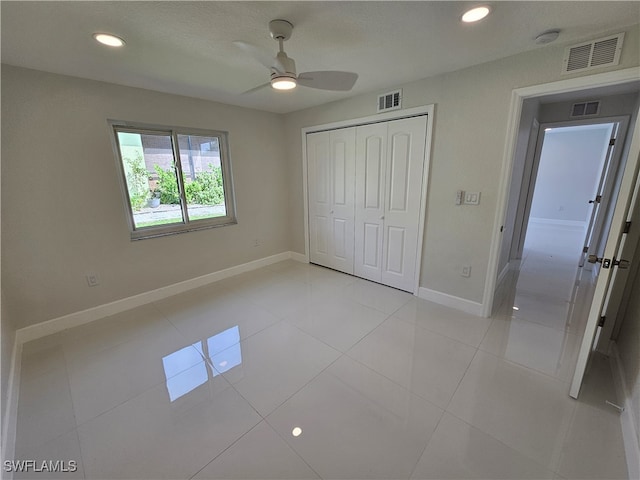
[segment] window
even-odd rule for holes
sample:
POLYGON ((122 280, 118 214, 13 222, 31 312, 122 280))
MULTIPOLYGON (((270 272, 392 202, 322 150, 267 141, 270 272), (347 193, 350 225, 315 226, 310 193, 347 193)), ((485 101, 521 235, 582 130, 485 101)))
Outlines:
POLYGON ((138 126, 112 121, 116 150, 123 181, 123 190, 129 215, 131 238, 135 240, 238 223, 236 219, 227 136, 226 132, 151 126, 138 126))

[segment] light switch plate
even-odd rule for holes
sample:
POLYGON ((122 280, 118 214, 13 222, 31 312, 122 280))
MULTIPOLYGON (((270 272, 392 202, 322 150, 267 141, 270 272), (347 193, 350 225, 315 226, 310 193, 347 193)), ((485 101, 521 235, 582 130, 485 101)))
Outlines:
POLYGON ((465 192, 464 203, 470 205, 479 205, 480 199, 480 192, 465 192))

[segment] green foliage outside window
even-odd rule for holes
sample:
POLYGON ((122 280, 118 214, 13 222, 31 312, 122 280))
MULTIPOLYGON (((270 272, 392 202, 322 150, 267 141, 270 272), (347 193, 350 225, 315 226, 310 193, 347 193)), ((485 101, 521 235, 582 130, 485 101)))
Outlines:
MULTIPOLYGON (((185 182, 185 193, 188 204, 213 205, 219 205, 224 203, 224 194, 222 172, 221 167, 209 164, 210 171, 200 172, 196 175, 195 181, 185 182)), ((175 169, 165 170, 156 164, 155 169, 158 176, 158 187, 161 193, 160 199, 162 204, 180 204, 180 198, 176 178, 175 169)))
POLYGON ((136 151, 135 158, 125 157, 124 160, 125 173, 127 185, 131 206, 133 210, 140 210, 146 203, 148 198, 149 192, 148 173, 141 153, 136 151))

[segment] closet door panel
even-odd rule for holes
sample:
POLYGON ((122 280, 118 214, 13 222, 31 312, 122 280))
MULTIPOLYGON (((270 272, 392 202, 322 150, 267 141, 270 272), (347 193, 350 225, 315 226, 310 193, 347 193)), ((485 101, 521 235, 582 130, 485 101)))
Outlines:
POLYGON ((309 199, 309 220, 310 262, 315 263, 348 273, 353 273, 354 251, 354 212, 355 190, 355 127, 327 132, 307 134, 308 193, 309 199))
POLYGON ((404 290, 413 291, 415 282, 415 275, 419 267, 416 265, 418 242, 418 231, 425 152, 426 126, 426 117, 417 117, 388 122, 388 141, 387 178, 385 194, 384 233, 382 254, 383 258, 382 283, 404 290))
POLYGON ((387 147, 387 125, 383 123, 363 126, 357 128, 356 137, 356 162, 355 257, 354 273, 359 276, 380 283, 382 271, 382 255, 384 215, 384 202, 387 147))
POLYGON ((405 250, 406 246, 405 235, 408 229, 395 227, 392 226, 387 229, 386 246, 386 252, 387 252, 384 272, 402 275, 405 270, 404 262, 407 260, 405 250))
POLYGON ((331 225, 331 239, 329 245, 330 267, 349 274, 354 274, 354 226, 355 204, 355 127, 330 131, 331 161, 331 173, 330 177, 331 191, 331 207, 330 211, 331 225))
POLYGON ((331 225, 329 220, 331 208, 331 174, 330 151, 330 136, 328 132, 322 132, 307 135, 308 188, 309 206, 309 221, 310 261, 325 266, 331 266, 329 251, 331 225))
POLYGON ((410 136, 405 133, 400 133, 393 136, 391 140, 391 152, 389 160, 389 198, 388 211, 405 212, 408 207, 408 196, 410 189, 409 179, 410 167, 410 158, 411 150, 410 146, 411 140, 410 136))

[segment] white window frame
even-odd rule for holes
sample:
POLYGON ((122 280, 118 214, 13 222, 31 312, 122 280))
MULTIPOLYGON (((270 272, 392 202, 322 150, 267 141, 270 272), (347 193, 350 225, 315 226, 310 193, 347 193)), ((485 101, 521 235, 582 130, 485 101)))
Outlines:
POLYGON ((109 120, 112 141, 119 173, 121 187, 130 234, 132 240, 138 240, 182 233, 237 224, 235 200, 233 185, 231 162, 229 150, 228 132, 215 130, 145 124, 114 120, 109 120), (159 134, 168 135, 171 139, 174 163, 176 170, 181 209, 183 218, 183 222, 143 227, 136 227, 127 185, 125 170, 118 138, 117 132, 159 134), (220 161, 222 172, 226 215, 217 217, 193 220, 189 219, 180 154, 178 135, 188 135, 218 138, 220 151, 220 161))

